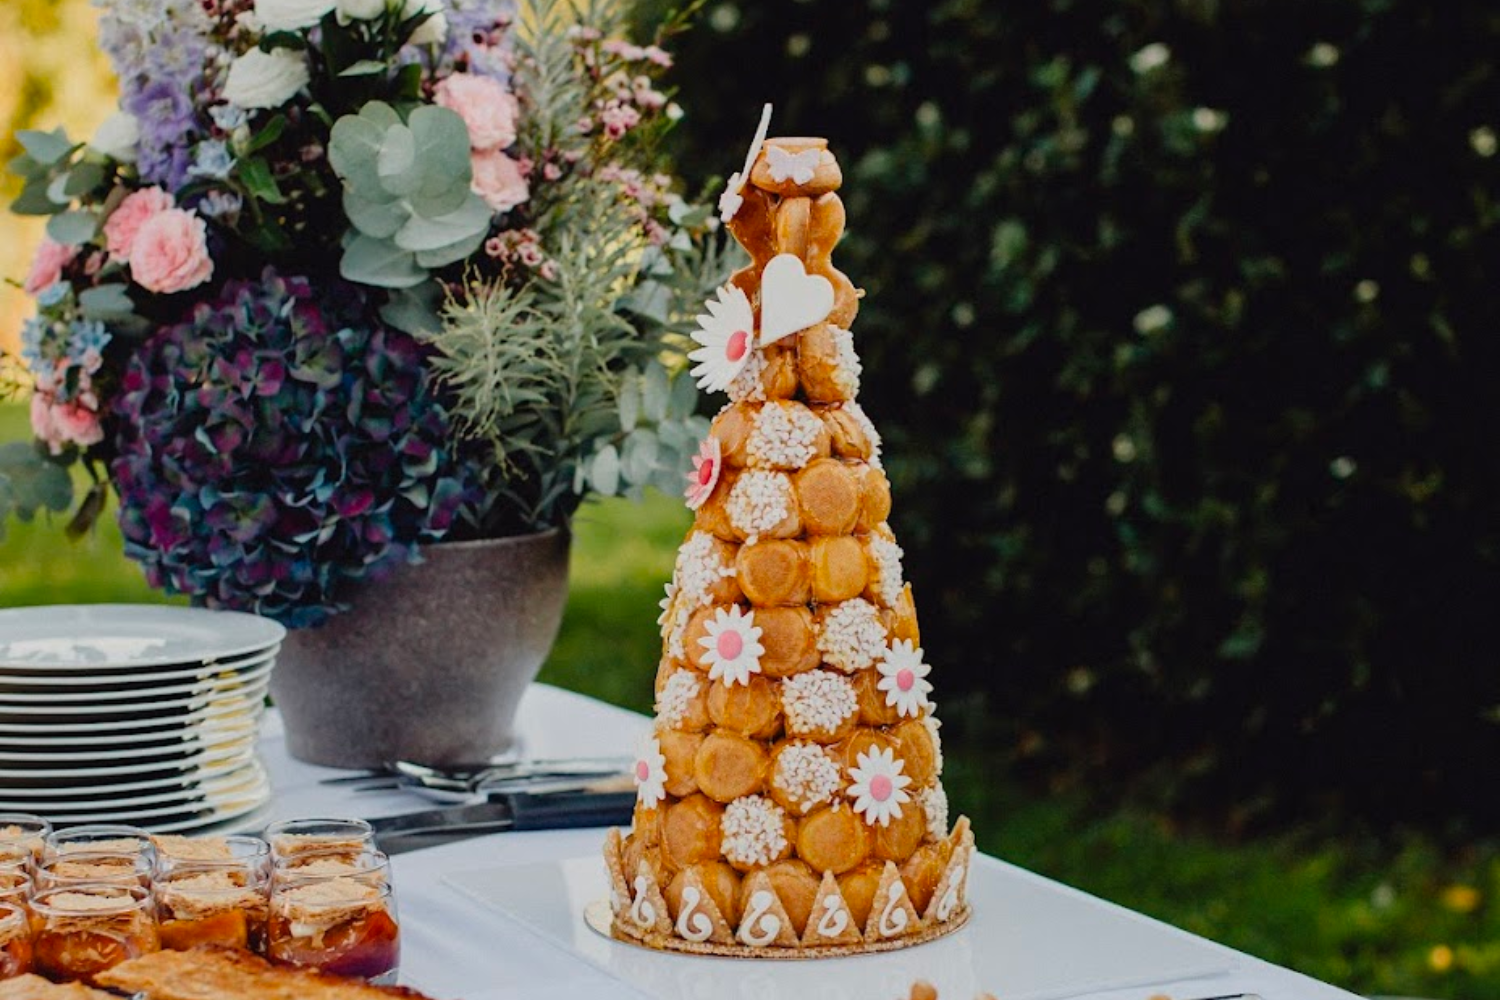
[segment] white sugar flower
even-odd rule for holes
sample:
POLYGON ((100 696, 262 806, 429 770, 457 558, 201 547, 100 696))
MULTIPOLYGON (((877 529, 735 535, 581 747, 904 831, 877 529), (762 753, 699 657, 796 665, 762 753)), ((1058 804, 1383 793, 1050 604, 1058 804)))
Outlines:
POLYGON ((725 285, 718 290, 716 298, 706 301, 707 314, 696 316, 699 328, 692 333, 693 340, 701 346, 688 354, 689 359, 699 363, 690 371, 701 389, 711 392, 724 391, 747 364, 753 350, 754 313, 748 298, 737 286, 725 285))
POLYGON ((686 475, 688 484, 685 490, 685 499, 688 508, 697 511, 712 494, 719 480, 722 469, 722 453, 721 446, 717 438, 711 435, 700 443, 699 453, 692 458, 694 470, 686 475))
POLYGON ((748 181, 752 170, 767 136, 772 112, 772 105, 766 104, 754 139, 749 150, 742 170, 734 172, 726 182, 726 187, 718 202, 721 218, 726 223, 731 221, 743 203, 744 198, 741 192, 748 181))
POLYGON ((632 769, 637 787, 638 801, 647 808, 653 808, 666 797, 665 786, 666 777, 665 766, 665 757, 655 736, 648 738, 632 769))
POLYGON ((259 23, 266 32, 293 31, 311 28, 336 6, 335 0, 255 0, 254 11, 259 23))
POLYGON ((238 57, 231 66, 223 90, 223 97, 236 107, 248 110, 274 108, 283 105, 310 82, 310 74, 305 56, 301 53, 279 48, 268 54, 255 47, 238 57))
POLYGON ((709 666, 709 678, 717 680, 722 679, 727 686, 749 683, 750 675, 761 672, 760 659, 765 651, 760 641, 762 629, 754 625, 754 611, 742 612, 738 606, 732 606, 727 609, 720 608, 706 626, 708 634, 698 640, 705 649, 703 659, 709 666))
POLYGON ((863 815, 867 824, 887 827, 892 819, 901 818, 903 805, 911 800, 904 788, 911 784, 911 778, 902 774, 905 762, 895 759, 892 749, 874 748, 869 751, 858 754, 855 767, 850 770, 852 780, 845 793, 854 800, 853 809, 863 815))
POLYGON ((923 662, 923 651, 908 640, 896 640, 886 649, 883 659, 876 665, 880 675, 876 689, 885 692, 885 705, 896 708, 901 717, 917 717, 929 703, 927 697, 934 686, 926 679, 932 668, 923 662))
POLYGON ((665 595, 658 605, 661 609, 661 613, 657 620, 657 624, 664 629, 673 616, 673 605, 677 592, 676 582, 668 582, 665 588, 665 595))

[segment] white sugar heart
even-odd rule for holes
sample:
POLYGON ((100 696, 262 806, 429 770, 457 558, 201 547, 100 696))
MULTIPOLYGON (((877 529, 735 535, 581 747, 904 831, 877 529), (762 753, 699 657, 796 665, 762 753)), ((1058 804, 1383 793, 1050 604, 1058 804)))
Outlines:
POLYGON ((834 307, 834 291, 831 282, 821 276, 807 274, 803 262, 794 254, 780 254, 769 261, 762 273, 761 298, 761 345, 766 346, 825 320, 834 307))

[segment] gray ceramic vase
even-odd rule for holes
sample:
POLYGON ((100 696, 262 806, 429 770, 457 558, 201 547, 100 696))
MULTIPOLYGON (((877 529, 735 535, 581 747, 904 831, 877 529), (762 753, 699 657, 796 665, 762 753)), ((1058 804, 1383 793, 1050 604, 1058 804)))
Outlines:
POLYGON ((566 604, 569 535, 556 529, 533 535, 484 541, 441 543, 423 548, 423 563, 401 567, 385 580, 358 585, 350 594, 351 609, 319 628, 294 631, 286 637, 271 679, 271 696, 284 717, 289 752, 301 761, 338 767, 365 768, 400 759, 434 764, 481 761, 512 747, 518 703, 552 649, 566 604))

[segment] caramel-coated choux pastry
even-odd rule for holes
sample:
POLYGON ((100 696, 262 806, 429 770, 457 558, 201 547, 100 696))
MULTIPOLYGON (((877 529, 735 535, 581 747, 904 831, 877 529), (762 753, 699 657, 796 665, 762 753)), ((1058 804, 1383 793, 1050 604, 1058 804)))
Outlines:
POLYGON ((735 559, 739 546, 696 528, 691 529, 679 548, 677 562, 674 570, 675 600, 682 601, 690 608, 709 602, 724 604, 735 603, 741 595, 734 574, 735 559))
MULTIPOLYGON (((769 865, 765 870, 773 888, 787 913, 799 938, 804 933, 807 921, 816 900, 816 895, 820 885, 820 879, 804 861, 793 859, 787 859, 769 865)), ((740 908, 743 913, 747 899, 740 898, 740 908)))
POLYGON ((749 601, 758 608, 765 607, 806 605, 809 599, 811 570, 808 564, 807 545, 800 541, 765 540, 740 547, 735 563, 739 587, 749 601))
POLYGON ((766 140, 762 151, 752 168, 749 181, 756 188, 783 197, 816 197, 836 190, 842 185, 842 173, 835 157, 827 150, 827 139, 815 137, 771 137, 766 140))
POLYGON ((770 757, 762 744, 732 732, 717 729, 706 737, 695 758, 695 777, 700 791, 717 802, 724 803, 760 791, 764 786, 770 757))
POLYGON ((818 871, 832 871, 837 874, 849 871, 869 856, 872 848, 872 839, 865 820, 847 804, 840 803, 813 811, 798 823, 796 848, 798 856, 818 871))
POLYGON ((894 861, 899 865, 911 857, 924 840, 927 828, 926 815, 921 803, 914 798, 901 806, 900 816, 893 816, 888 824, 883 826, 877 825, 872 828, 873 838, 872 854, 875 858, 894 861))
POLYGON ((664 786, 667 793, 675 797, 685 797, 698 790, 694 772, 696 755, 704 740, 702 733, 691 733, 659 728, 656 733, 659 748, 665 759, 666 782, 664 786))
POLYGON ((769 785, 771 797, 791 815, 800 817, 833 801, 849 783, 839 759, 830 748, 810 741, 790 740, 776 744, 771 754, 769 785))
POLYGON ((799 470, 815 459, 830 455, 830 435, 823 421, 802 403, 790 400, 774 400, 764 404, 755 415, 745 448, 748 466, 790 471, 799 470))
POLYGON ((863 863, 852 870, 838 877, 839 888, 848 906, 856 927, 863 927, 866 923, 884 873, 885 862, 871 860, 863 863))
POLYGON ((808 399, 816 403, 834 403, 854 398, 858 391, 861 367, 852 345, 852 333, 827 323, 820 323, 800 333, 798 365, 802 385, 808 399))
POLYGON ((908 893, 918 913, 924 913, 952 857, 952 847, 946 840, 919 846, 899 868, 908 893))
POLYGON ((674 923, 680 913, 682 893, 688 874, 696 873, 720 914, 731 928, 737 925, 740 915, 738 902, 740 876, 731 866, 721 861, 694 864, 679 871, 667 887, 664 894, 674 923))
POLYGON ((707 704, 710 681, 703 675, 683 665, 673 663, 673 671, 657 686, 655 708, 657 722, 661 727, 684 732, 702 732, 710 723, 707 704))
POLYGON ((644 862, 659 885, 663 879, 663 853, 657 845, 649 843, 642 837, 631 835, 624 842, 621 859, 623 869, 633 873, 639 870, 639 865, 644 862))
POLYGON ((709 635, 707 624, 714 620, 719 609, 717 606, 707 606, 696 609, 689 618, 683 634, 683 652, 690 668, 707 673, 710 665, 703 659, 708 650, 700 641, 709 635))
POLYGON ((861 473, 860 500, 856 527, 859 532, 871 532, 888 519, 892 506, 892 501, 889 482, 883 470, 870 466, 864 466, 861 473))
POLYGON ((894 621, 891 628, 893 640, 904 640, 919 648, 921 644, 921 635, 911 584, 907 583, 903 588, 894 609, 894 621))
POLYGON ((858 539, 848 535, 816 537, 809 544, 808 555, 811 568, 811 598, 817 603, 838 603, 858 596, 866 590, 869 565, 865 549, 858 539))
POLYGON ((646 846, 659 845, 661 824, 664 814, 660 804, 651 805, 638 801, 633 810, 632 825, 627 839, 637 841, 646 846))
MULTIPOLYGON (((781 727, 781 701, 779 685, 776 681, 761 675, 752 675, 747 683, 729 685, 722 679, 712 682, 708 698, 708 709, 711 720, 720 728, 760 740, 769 739, 775 736, 781 727)), ((683 794, 672 791, 670 784, 667 790, 673 794, 683 794)))
POLYGON ((731 521, 728 504, 730 496, 741 471, 725 466, 722 471, 719 480, 710 496, 699 508, 696 514, 695 527, 725 541, 737 543, 743 540, 743 534, 737 531, 731 521))
POLYGON ((762 348, 762 354, 765 363, 759 379, 762 392, 767 400, 781 400, 795 397, 798 390, 798 376, 795 350, 791 342, 785 341, 762 348))
POLYGON ((756 626, 762 629, 760 640, 764 650, 760 660, 761 671, 768 677, 782 678, 816 668, 821 661, 821 654, 817 647, 812 612, 805 606, 791 607, 757 607, 754 613, 756 626))
POLYGON ((901 717, 897 708, 887 703, 887 693, 878 689, 880 675, 877 670, 862 670, 852 676, 858 700, 859 710, 859 721, 862 726, 887 726, 896 724, 901 717))
POLYGON ((831 458, 813 462, 796 474, 797 503, 802 522, 808 534, 839 535, 851 533, 857 525, 862 507, 860 481, 862 473, 855 467, 831 458))
POLYGON ((872 443, 862 422, 848 408, 841 406, 833 406, 822 409, 822 416, 830 434, 831 457, 843 459, 867 461, 872 453, 872 443))
POLYGON ((741 190, 743 205, 727 223, 727 228, 751 258, 751 263, 733 274, 730 281, 741 289, 753 302, 759 290, 760 276, 765 266, 778 252, 775 240, 773 209, 777 200, 774 196, 750 183, 746 183, 741 190))
POLYGON ((853 731, 858 719, 858 703, 852 682, 842 674, 820 669, 798 674, 782 681, 782 698, 786 729, 789 736, 802 737, 821 743, 834 743, 846 737, 853 731))
POLYGON ((921 788, 930 784, 938 777, 938 749, 924 719, 906 719, 891 730, 890 735, 895 738, 898 746, 896 756, 905 762, 903 773, 911 778, 913 787, 921 788))
MULTIPOLYGON (((746 469, 735 475, 724 505, 735 540, 749 542, 764 538, 793 538, 802 534, 802 520, 790 476, 784 472, 761 469, 746 469)), ((714 495, 724 488, 722 480, 714 495)))
POLYGON ((664 864, 674 872, 693 864, 718 860, 721 853, 721 828, 722 806, 701 794, 694 794, 666 807, 661 826, 661 845, 660 855, 664 864))
POLYGON ((747 446, 761 403, 741 402, 728 406, 715 417, 711 426, 711 435, 719 441, 722 460, 726 468, 744 468, 748 463, 747 446))
POLYGON ((874 751, 880 750, 889 751, 899 759, 899 745, 894 737, 881 729, 860 727, 834 748, 844 772, 845 784, 853 781, 851 773, 858 764, 858 759, 861 754, 868 756, 874 751))

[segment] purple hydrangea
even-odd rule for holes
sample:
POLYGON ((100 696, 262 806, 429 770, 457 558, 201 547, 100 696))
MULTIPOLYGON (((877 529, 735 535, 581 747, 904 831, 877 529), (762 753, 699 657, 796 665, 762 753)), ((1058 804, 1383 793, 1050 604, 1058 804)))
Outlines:
POLYGON ((151 585, 191 596, 201 606, 255 611, 297 628, 317 624, 338 609, 346 582, 379 575, 416 558, 418 544, 443 538, 470 495, 450 446, 448 416, 434 394, 421 349, 414 339, 380 324, 358 288, 333 281, 316 293, 303 278, 281 277, 268 268, 260 282, 228 282, 216 302, 199 304, 185 322, 161 330, 132 357, 114 405, 117 457, 112 465, 127 553, 141 564, 151 585))
POLYGON ((439 64, 439 70, 448 71, 458 68, 508 84, 511 76, 509 61, 512 47, 512 33, 510 29, 516 19, 517 7, 515 0, 447 0, 444 10, 448 31, 439 64))

